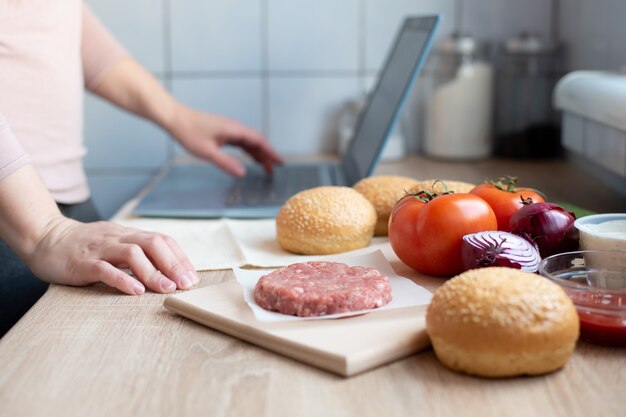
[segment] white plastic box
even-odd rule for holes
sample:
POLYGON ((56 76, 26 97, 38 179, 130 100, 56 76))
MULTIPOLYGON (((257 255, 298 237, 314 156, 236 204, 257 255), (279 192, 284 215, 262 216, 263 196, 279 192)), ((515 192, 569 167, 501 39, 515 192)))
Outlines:
POLYGON ((595 71, 575 71, 562 78, 557 84, 554 94, 554 103, 556 108, 562 111, 562 146, 579 158, 590 172, 626 195, 626 73, 595 71))

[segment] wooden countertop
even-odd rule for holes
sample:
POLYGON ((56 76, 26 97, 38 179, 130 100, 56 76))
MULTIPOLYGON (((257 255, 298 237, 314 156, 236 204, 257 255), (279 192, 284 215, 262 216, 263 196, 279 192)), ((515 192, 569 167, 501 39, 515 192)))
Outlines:
MULTIPOLYGON (((147 293, 140 297, 124 296, 104 285, 76 288, 53 285, 47 293, 0 342, 0 416, 177 416, 200 415, 223 416, 405 416, 409 415, 478 416, 619 416, 626 410, 626 349, 602 347, 580 342, 572 358, 562 370, 545 376, 496 380, 481 379, 453 373, 439 364, 432 351, 426 351, 369 372, 346 379, 278 355, 200 325, 169 312, 163 308, 164 295, 147 293)), ((416 157, 402 162, 382 164, 377 173, 391 173, 424 178, 448 178, 474 182, 503 175, 516 175, 522 178, 522 185, 540 188, 555 200, 564 200, 596 211, 623 211, 624 198, 612 195, 608 189, 562 161, 525 162, 493 160, 468 164, 438 162, 416 157)), ((201 287, 233 279, 231 271, 202 272, 201 287)), ((399 273, 411 275, 407 268, 399 273)))

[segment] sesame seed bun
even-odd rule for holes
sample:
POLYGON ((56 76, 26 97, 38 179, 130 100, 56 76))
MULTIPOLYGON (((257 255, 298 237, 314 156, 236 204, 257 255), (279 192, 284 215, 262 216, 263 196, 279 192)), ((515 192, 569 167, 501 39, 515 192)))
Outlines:
POLYGON ((397 201, 404 197, 411 188, 418 186, 419 182, 412 178, 400 176, 381 176, 369 177, 361 180, 354 185, 354 189, 364 195, 372 204, 376 210, 377 220, 374 234, 377 236, 386 236, 388 233, 388 223, 390 214, 397 201))
POLYGON ((442 183, 445 183, 447 190, 456 193, 468 193, 477 185, 469 183, 460 181, 444 180, 439 180, 432 179, 421 181, 414 187, 409 192, 414 193, 421 191, 426 191, 430 193, 441 193, 447 191, 442 183))
POLYGON ((312 255, 339 253, 364 247, 370 244, 376 221, 376 212, 371 203, 362 195, 350 187, 325 186, 314 188, 300 192, 289 199, 281 208, 276 219, 277 240, 280 246, 289 252, 312 255))
POLYGON ((443 364, 452 370, 485 377, 506 377, 520 375, 538 375, 559 369, 566 363, 574 349, 579 333, 579 320, 573 303, 559 286, 540 276, 515 269, 499 267, 490 267, 467 271, 444 283, 435 293, 427 311, 426 321, 428 333, 437 357, 443 364))

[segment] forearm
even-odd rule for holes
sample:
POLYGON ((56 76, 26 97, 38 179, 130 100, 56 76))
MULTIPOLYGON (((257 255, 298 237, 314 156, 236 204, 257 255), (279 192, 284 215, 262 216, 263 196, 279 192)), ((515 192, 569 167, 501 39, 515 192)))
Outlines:
POLYGON ((36 276, 46 282, 70 285, 83 285, 101 281, 128 294, 142 294, 146 289, 137 279, 154 291, 167 293, 179 288, 189 288, 199 281, 192 264, 175 242, 168 236, 130 229, 109 222, 80 223, 63 216, 40 179, 33 165, 25 165, 0 181, 0 235, 31 269, 36 276), (116 267, 120 265, 132 269, 135 279, 116 267))
POLYGON ((128 56, 113 63, 97 77, 97 82, 88 85, 91 91, 119 107, 152 121, 164 129, 180 144, 192 154, 212 162, 228 173, 237 176, 245 175, 245 168, 240 161, 219 149, 225 145, 231 145, 239 147, 264 167, 267 172, 272 172, 272 165, 282 163, 282 159, 262 134, 236 121, 213 114, 192 109, 179 102, 160 84, 158 80, 132 58, 128 56))
POLYGON ((48 230, 63 218, 56 204, 45 187, 34 167, 29 164, 17 170, 0 181, 0 235, 17 254, 28 263, 38 243, 48 230))
POLYGON ((112 65, 101 77, 97 84, 92 88, 92 92, 112 103, 128 111, 152 121, 168 131, 172 132, 176 111, 181 105, 162 85, 155 77, 131 57, 125 57, 112 65))

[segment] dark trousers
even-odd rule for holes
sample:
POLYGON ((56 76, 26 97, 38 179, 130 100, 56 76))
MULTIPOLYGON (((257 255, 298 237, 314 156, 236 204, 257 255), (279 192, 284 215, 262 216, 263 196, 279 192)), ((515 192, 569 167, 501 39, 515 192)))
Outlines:
MULTIPOLYGON (((0 338, 4 335, 34 304, 47 290, 48 285, 34 276, 27 265, 12 251, 4 241, 0 239, 0 338)), ((99 215, 91 200, 85 202, 71 205, 58 204, 61 211, 65 216, 84 222, 96 221, 100 219, 99 215)))

